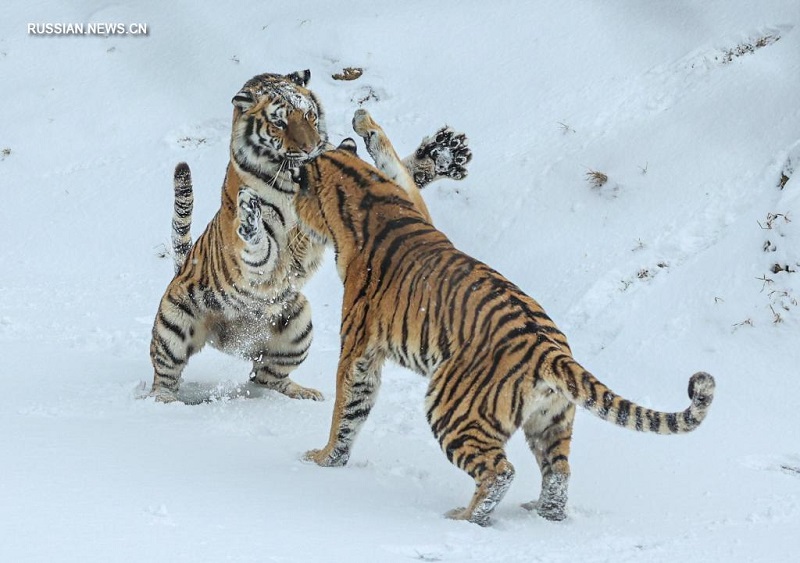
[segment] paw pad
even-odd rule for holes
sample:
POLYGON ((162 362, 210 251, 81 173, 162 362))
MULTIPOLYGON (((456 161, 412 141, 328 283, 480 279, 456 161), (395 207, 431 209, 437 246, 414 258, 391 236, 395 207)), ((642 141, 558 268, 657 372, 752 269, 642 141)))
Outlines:
POLYGON ((246 242, 252 244, 259 242, 260 238, 261 216, 260 201, 257 195, 248 191, 243 190, 239 194, 239 200, 238 204, 239 212, 239 220, 238 235, 246 242))
POLYGON ((472 155, 466 136, 462 133, 458 133, 448 127, 443 127, 431 138, 425 139, 416 152, 417 159, 429 159, 433 162, 435 177, 447 177, 458 180, 466 177, 467 173, 466 165, 470 162, 472 155))

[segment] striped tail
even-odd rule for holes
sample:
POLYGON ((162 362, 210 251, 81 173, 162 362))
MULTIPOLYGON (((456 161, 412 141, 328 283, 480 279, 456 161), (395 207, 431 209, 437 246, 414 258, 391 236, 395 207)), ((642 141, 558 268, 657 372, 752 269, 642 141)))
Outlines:
POLYGON ((172 223, 172 245, 175 271, 176 275, 180 270, 192 245, 191 234, 191 227, 193 204, 193 189, 190 169, 186 163, 182 162, 176 166, 174 174, 174 209, 172 223))
POLYGON ((715 380, 709 373, 697 372, 689 379, 688 392, 691 403, 685 411, 668 413, 642 407, 617 395, 579 364, 570 356, 554 350, 551 370, 545 370, 545 377, 548 383, 576 405, 583 407, 602 419, 635 431, 663 434, 678 434, 690 432, 699 426, 706 416, 714 396, 715 380))

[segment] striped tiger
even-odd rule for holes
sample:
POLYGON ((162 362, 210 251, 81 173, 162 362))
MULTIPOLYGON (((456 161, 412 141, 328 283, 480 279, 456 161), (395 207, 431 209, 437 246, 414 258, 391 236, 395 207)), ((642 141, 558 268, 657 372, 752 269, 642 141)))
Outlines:
MULTIPOLYGON (((704 419, 714 396, 715 382, 711 375, 700 371, 690 378, 688 392, 691 403, 684 412, 662 412, 645 408, 615 394, 574 359, 566 339, 538 303, 493 269, 459 250, 432 225, 413 184, 402 174, 395 180, 356 157, 350 140, 335 150, 326 152, 295 170, 297 217, 312 236, 335 246, 338 272, 344 284, 341 327, 341 352, 336 377, 336 394, 329 440, 323 449, 307 451, 305 458, 322 466, 345 466, 354 441, 375 402, 386 358, 431 378, 424 403, 427 420, 447 459, 473 477, 476 487, 468 507, 451 510, 446 516, 484 525, 512 482, 514 469, 505 456, 504 445, 520 426, 541 470, 542 484, 539 499, 524 506, 551 520, 565 519, 569 471, 568 459, 576 404, 602 419, 636 431, 673 435, 693 431, 704 419)), ((370 147, 390 143, 367 114, 359 115, 357 129, 370 147)))
MULTIPOLYGON (((150 394, 162 403, 177 400, 182 373, 190 356, 206 345, 252 360, 251 381, 294 398, 322 400, 320 391, 297 384, 289 376, 306 358, 313 335, 310 306, 300 288, 319 265, 325 248, 299 228, 295 216, 291 178, 287 170, 329 148, 323 108, 316 96, 307 87, 311 73, 307 70, 286 75, 262 74, 250 79, 232 99, 234 107, 229 161, 223 185, 221 207, 194 245, 190 236, 193 196, 190 169, 185 163, 177 165, 174 176, 175 199, 172 226, 172 239, 175 273, 162 298, 153 325, 150 353, 155 375, 150 394)), ((446 127, 422 141, 417 151, 402 162, 420 187, 441 177, 464 178, 471 155, 465 136, 446 127)))

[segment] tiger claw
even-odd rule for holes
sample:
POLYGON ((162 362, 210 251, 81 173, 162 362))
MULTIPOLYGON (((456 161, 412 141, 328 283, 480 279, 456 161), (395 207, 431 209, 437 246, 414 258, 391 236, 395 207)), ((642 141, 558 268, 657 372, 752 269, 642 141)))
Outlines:
POLYGON ((425 138, 417 149, 415 155, 418 161, 427 162, 427 166, 419 166, 413 177, 418 186, 422 187, 435 180, 446 177, 456 180, 461 180, 467 176, 467 164, 472 160, 472 152, 468 145, 468 140, 465 134, 456 132, 449 127, 443 127, 433 135, 425 138))

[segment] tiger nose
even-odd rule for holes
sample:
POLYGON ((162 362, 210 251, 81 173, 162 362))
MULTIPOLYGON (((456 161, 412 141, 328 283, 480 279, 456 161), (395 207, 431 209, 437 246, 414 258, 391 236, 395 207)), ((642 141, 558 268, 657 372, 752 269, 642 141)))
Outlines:
POLYGON ((304 128, 295 134, 293 140, 298 150, 305 152, 306 154, 310 154, 315 149, 319 142, 319 137, 317 133, 310 128, 304 128))
POLYGON ((302 151, 309 155, 316 148, 319 143, 320 139, 318 131, 302 117, 290 116, 288 132, 289 139, 298 151, 302 151))

